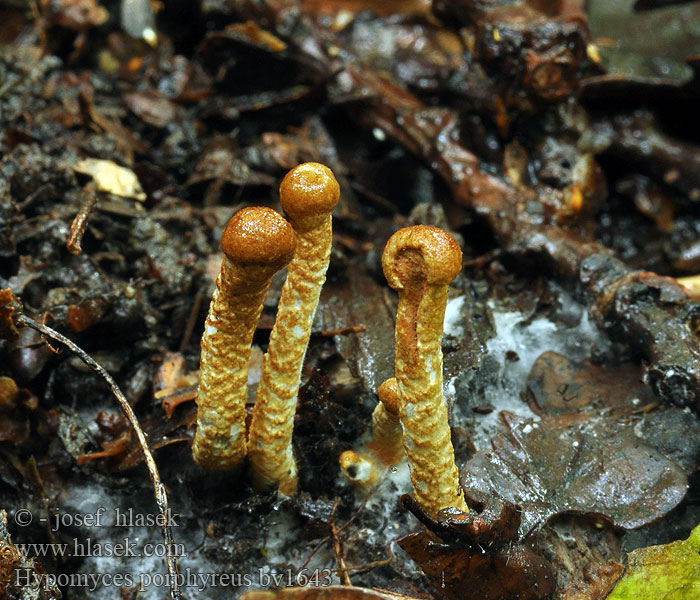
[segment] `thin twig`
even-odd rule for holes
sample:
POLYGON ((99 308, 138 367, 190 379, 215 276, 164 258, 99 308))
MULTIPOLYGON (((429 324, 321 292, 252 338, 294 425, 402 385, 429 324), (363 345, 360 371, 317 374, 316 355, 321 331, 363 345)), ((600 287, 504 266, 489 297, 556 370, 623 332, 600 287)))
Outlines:
POLYGON ((387 558, 382 560, 375 561, 361 565, 346 567, 347 571, 368 571, 380 567, 389 565, 394 561, 395 557, 392 549, 392 545, 404 536, 399 536, 387 541, 386 546, 387 558))
MULTIPOLYGON (((335 530, 335 535, 339 535, 343 533, 346 528, 354 522, 364 509, 367 503, 374 493, 376 486, 371 489, 359 507, 349 520, 339 529, 335 530)), ((304 570, 318 550, 327 542, 332 541, 332 536, 328 535, 321 539, 307 557, 301 567, 304 570)), ((335 506, 331 515, 333 516, 335 511, 335 506)))
POLYGON ((89 182, 83 189, 81 193, 81 201, 79 210, 74 219, 71 225, 69 236, 66 246, 67 250, 72 254, 80 254, 82 250, 81 245, 82 239, 87 226, 87 220, 97 200, 97 192, 94 182, 89 182))
POLYGON ((155 399, 161 399, 161 405, 168 419, 171 419, 176 407, 185 402, 191 401, 197 398, 198 387, 197 383, 177 390, 171 394, 160 397, 158 391, 155 395, 155 399))
POLYGON ((154 490, 155 499, 163 522, 162 531, 166 552, 166 562, 169 574, 170 594, 172 600, 182 600, 180 584, 180 576, 177 558, 173 553, 174 543, 172 531, 170 524, 170 513, 165 486, 162 484, 156 464, 147 442, 146 437, 138 422, 137 418, 126 398, 112 377, 103 367, 72 341, 55 330, 22 314, 17 317, 17 322, 40 332, 44 335, 64 344, 88 366, 104 378, 108 383, 122 410, 132 426, 143 453, 145 461, 154 490))
POLYGON ((31 12, 35 22, 36 29, 40 44, 41 56, 46 54, 48 46, 48 41, 43 18, 37 0, 32 0, 30 3, 31 12))
MULTIPOLYGON (((392 561, 393 557, 388 558, 364 564, 351 566, 343 566, 345 573, 363 571, 361 572, 369 571, 373 569, 389 565, 392 561)), ((333 569, 331 570, 337 572, 340 577, 341 571, 339 567, 338 569, 333 569)))
POLYGON ((200 291, 197 291, 184 331, 182 339, 179 348, 180 353, 184 352, 188 345, 198 318, 200 308, 203 297, 200 291))
MULTIPOLYGON (((52 353, 57 355, 61 353, 61 350, 53 347, 50 342, 46 338, 43 334, 41 337, 42 341, 48 348, 52 353)), ((46 326, 46 320, 49 318, 54 319, 53 315, 49 311, 45 311, 41 316, 41 322, 40 320, 41 325, 46 326)))
POLYGON ((332 510, 329 520, 330 531, 330 535, 334 552, 338 566, 337 570, 342 584, 348 586, 352 586, 343 555, 342 543, 338 535, 338 532, 335 525, 335 515, 341 498, 337 498, 332 510))
POLYGON ((305 560, 302 564, 300 568, 300 572, 304 570, 318 550, 325 545, 325 543, 330 541, 330 536, 326 536, 321 539, 313 549, 307 556, 305 560))

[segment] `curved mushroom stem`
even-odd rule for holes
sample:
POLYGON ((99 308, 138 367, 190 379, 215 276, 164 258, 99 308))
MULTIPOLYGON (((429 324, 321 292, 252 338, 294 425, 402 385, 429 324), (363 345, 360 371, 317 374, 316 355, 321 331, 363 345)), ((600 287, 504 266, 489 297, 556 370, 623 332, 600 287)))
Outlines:
POLYGON ((234 215, 227 225, 222 236, 221 245, 225 255, 210 306, 201 343, 200 374, 198 397, 197 428, 193 445, 193 458, 202 467, 221 470, 231 468, 246 455, 245 414, 248 364, 252 340, 272 276, 292 259, 295 247, 295 234, 290 224, 274 210, 259 207, 243 209, 234 215))
POLYGON ((403 430, 403 442, 409 466, 416 501, 433 517, 443 508, 454 507, 464 512, 469 512, 459 481, 459 473, 455 462, 446 406, 443 396, 442 358, 441 343, 449 284, 460 271, 462 256, 459 246, 449 234, 435 227, 420 225, 401 229, 389 239, 382 258, 383 269, 389 285, 399 293, 395 335, 395 369, 399 399, 399 416, 403 430))
POLYGON ((295 230, 298 242, 294 257, 289 266, 267 352, 265 356, 248 438, 248 450, 254 485, 259 491, 279 484, 279 491, 286 495, 295 495, 297 487, 297 472, 292 447, 292 434, 302 367, 322 286, 325 281, 330 255, 332 238, 331 212, 339 200, 339 186, 329 168, 317 163, 304 163, 291 170, 285 177, 280 187, 281 203, 295 230))
POLYGON ((349 450, 342 453, 339 459, 340 466, 346 477, 354 484, 364 488, 370 487, 376 484, 388 468, 401 462, 405 456, 402 439, 402 432, 398 414, 399 401, 396 378, 390 378, 381 385, 377 392, 380 401, 375 408, 372 415, 372 437, 365 450, 359 453, 349 450))
POLYGON ((380 401, 375 408, 372 415, 372 438, 366 449, 377 458, 384 468, 400 463, 405 456, 402 439, 402 431, 399 416, 399 404, 398 387, 396 378, 390 378, 380 385, 377 392, 380 401))

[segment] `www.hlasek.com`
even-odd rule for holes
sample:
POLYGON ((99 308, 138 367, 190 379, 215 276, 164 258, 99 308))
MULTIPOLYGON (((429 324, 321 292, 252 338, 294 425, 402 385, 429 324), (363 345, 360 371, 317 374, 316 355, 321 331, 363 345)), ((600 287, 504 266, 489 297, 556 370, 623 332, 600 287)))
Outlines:
MULTIPOLYGON (((162 543, 146 543, 139 547, 137 543, 125 537, 117 542, 107 541, 97 541, 89 537, 83 540, 74 538, 71 543, 39 543, 15 544, 17 551, 23 556, 29 558, 56 557, 167 557, 166 545, 162 543)), ((184 544, 172 543, 171 548, 171 555, 178 557, 186 557, 184 544)))
MULTIPOLYGON (((181 588, 200 591, 215 587, 247 587, 254 586, 263 588, 282 587, 330 586, 333 582, 331 569, 303 569, 297 572, 290 569, 277 572, 262 567, 255 573, 202 573, 193 571, 189 568, 175 576, 181 588)), ((27 569, 16 569, 15 574, 15 585, 22 587, 29 586, 50 591, 56 587, 81 587, 92 593, 99 588, 114 586, 123 587, 137 587, 144 589, 152 586, 159 587, 170 586, 172 580, 170 575, 161 573, 118 573, 114 574, 96 573, 64 574, 38 574, 27 569)))

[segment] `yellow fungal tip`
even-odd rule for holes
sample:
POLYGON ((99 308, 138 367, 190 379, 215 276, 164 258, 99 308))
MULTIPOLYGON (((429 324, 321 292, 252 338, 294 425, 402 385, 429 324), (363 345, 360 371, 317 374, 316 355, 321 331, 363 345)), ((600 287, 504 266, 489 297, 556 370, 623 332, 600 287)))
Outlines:
POLYGON ((380 401, 384 406, 387 412, 397 417, 399 413, 399 399, 397 381, 395 378, 388 379, 379 386, 377 393, 380 401))
POLYGON ((229 221, 223 233, 221 241, 221 248, 230 261, 241 266, 259 266, 264 269, 276 271, 290 262, 294 255, 296 244, 296 237, 292 226, 278 213, 270 208, 262 207, 253 207, 240 210, 229 221))
POLYGON ((409 282, 425 281, 433 285, 447 285, 454 279, 461 269, 462 261, 462 253, 460 247, 450 234, 437 227, 422 225, 403 228, 393 234, 386 245, 382 258, 382 265, 386 279, 393 289, 402 289, 409 282))
POLYGON ((287 173, 280 186, 280 199, 282 207, 294 225, 296 229, 306 230, 314 228, 325 220, 330 214, 338 202, 340 195, 339 185, 332 172, 329 168, 319 163, 308 162, 299 165, 287 173))
POLYGON ((352 483, 365 487, 369 487, 377 483, 379 474, 372 460, 368 457, 351 450, 342 452, 339 459, 341 469, 345 475, 352 483))

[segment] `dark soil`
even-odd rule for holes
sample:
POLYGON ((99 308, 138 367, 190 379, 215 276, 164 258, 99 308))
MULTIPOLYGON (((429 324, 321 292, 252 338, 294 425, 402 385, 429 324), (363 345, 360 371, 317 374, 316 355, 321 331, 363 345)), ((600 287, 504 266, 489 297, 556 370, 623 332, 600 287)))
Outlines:
MULTIPOLYGON (((630 2, 359 0, 212 0, 151 3, 146 0, 13 0, 0 8, 0 289, 11 289, 26 314, 70 337, 114 377, 141 421, 167 489, 185 598, 231 598, 251 589, 348 583, 424 598, 604 598, 623 571, 628 550, 683 538, 699 522, 700 386, 699 294, 674 280, 700 273, 700 135, 699 37, 682 24, 700 21, 700 4, 657 2, 667 8, 634 14, 630 2), (280 210, 277 188, 286 171, 306 160, 330 165, 342 187, 334 217, 333 252, 304 367, 294 438, 300 481, 298 497, 253 492, 245 463, 228 474, 205 472, 191 460, 200 336, 221 258, 218 244, 224 224, 241 206, 262 205, 280 210), (464 268, 452 286, 443 349, 455 449, 477 525, 450 518, 433 521, 401 495, 411 492, 405 465, 390 472, 369 499, 341 476, 337 457, 365 442, 379 384, 393 375, 393 334, 396 299, 381 273, 381 252, 396 229, 420 222, 452 231, 464 252, 464 268), (102 187, 87 159, 101 159, 135 174, 140 189, 102 187), (660 31, 655 54, 639 41, 641 26, 660 31)), ((8 514, 0 527, 0 597, 13 599, 162 598, 170 596, 162 551, 153 490, 135 437, 104 381, 72 354, 28 327, 0 338, 0 505, 8 514), (23 544, 31 561, 12 550, 23 544)), ((249 392, 252 400, 285 274, 274 278, 254 340, 249 392)))

